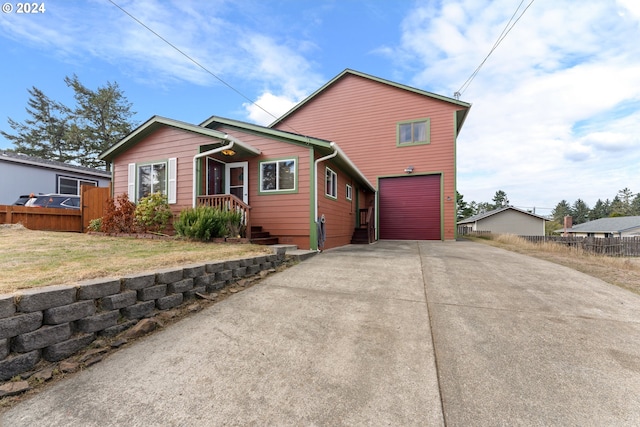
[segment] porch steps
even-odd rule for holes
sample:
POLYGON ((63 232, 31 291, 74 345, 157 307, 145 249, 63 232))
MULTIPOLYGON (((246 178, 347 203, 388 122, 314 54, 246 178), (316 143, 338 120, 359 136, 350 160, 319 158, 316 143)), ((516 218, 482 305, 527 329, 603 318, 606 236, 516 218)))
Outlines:
POLYGON ((255 244, 264 245, 277 245, 279 242, 278 237, 271 236, 269 232, 263 230, 261 226, 251 226, 251 243, 255 244))
POLYGON ((369 244, 368 237, 368 230, 365 228, 356 228, 354 231, 353 236, 352 234, 351 244, 369 244))
POLYGON ((295 245, 280 244, 270 245, 273 250, 275 254, 283 250, 285 251, 285 257, 292 258, 298 261, 303 261, 317 254, 318 252, 314 250, 304 250, 300 249, 295 245))

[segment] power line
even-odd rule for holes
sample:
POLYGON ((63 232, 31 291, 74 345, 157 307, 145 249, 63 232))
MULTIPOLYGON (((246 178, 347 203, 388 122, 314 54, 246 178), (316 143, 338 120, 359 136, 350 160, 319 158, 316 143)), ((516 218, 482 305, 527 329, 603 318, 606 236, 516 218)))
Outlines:
POLYGON ((532 4, 535 0, 531 0, 514 22, 514 18, 520 9, 525 0, 521 0, 521 1, 508 22, 500 35, 489 52, 483 60, 475 70, 470 76, 463 84, 458 91, 454 92, 454 97, 458 100, 471 83, 482 67, 491 55, 508 34, 513 28, 517 22, 521 19, 524 14, 532 4))
POLYGON ((139 24, 164 42, 182 55, 190 61, 233 91, 260 109, 267 114, 275 119, 279 118, 271 113, 228 83, 208 69, 186 53, 148 26, 136 17, 112 0, 107 0, 112 4, 139 24))

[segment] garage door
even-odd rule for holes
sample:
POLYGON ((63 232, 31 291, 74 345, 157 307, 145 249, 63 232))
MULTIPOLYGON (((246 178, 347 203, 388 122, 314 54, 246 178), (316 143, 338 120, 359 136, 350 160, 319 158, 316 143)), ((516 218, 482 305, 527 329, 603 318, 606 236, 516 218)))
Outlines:
POLYGON ((440 175, 426 175, 422 176, 414 176, 379 179, 379 230, 381 239, 404 240, 441 240, 441 224, 440 175))

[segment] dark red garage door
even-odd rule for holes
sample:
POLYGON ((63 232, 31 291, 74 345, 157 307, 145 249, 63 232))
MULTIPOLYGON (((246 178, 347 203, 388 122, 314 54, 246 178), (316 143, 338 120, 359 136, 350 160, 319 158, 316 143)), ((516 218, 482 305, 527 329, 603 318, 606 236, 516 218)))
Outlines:
POLYGON ((422 175, 379 179, 379 230, 381 239, 402 240, 441 240, 441 222, 440 175, 422 175))

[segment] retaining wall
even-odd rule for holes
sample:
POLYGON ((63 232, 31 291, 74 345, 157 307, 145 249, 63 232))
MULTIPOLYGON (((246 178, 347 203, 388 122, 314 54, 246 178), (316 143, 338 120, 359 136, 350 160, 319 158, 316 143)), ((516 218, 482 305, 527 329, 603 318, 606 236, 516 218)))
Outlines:
POLYGON ((50 362, 57 362, 74 354, 90 344, 99 336, 114 336, 136 324, 140 319, 153 316, 159 312, 180 306, 185 301, 194 297, 196 293, 211 293, 239 280, 276 267, 284 260, 284 251, 273 255, 265 255, 243 259, 202 263, 148 273, 130 275, 119 278, 106 278, 80 282, 72 285, 60 285, 26 290, 10 295, 0 295, 0 381, 4 381, 32 369, 43 359, 50 362))

